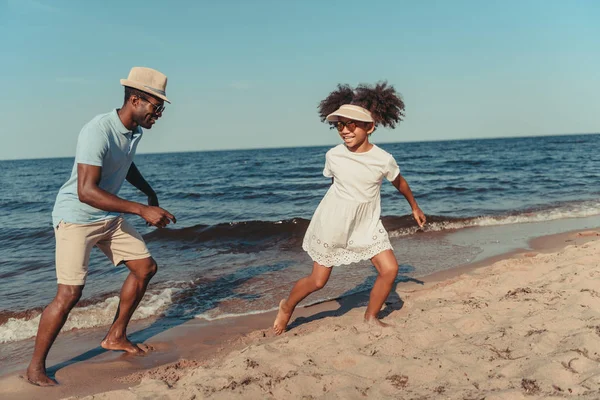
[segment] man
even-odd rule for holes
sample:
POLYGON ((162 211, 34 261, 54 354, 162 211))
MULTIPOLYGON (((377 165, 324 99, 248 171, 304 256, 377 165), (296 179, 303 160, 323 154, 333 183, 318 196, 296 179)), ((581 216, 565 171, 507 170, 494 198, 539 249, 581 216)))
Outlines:
POLYGON ((101 345, 104 349, 125 351, 134 354, 143 354, 143 350, 127 338, 126 329, 130 319, 144 294, 148 283, 157 270, 157 264, 150 254, 141 236, 120 214, 126 213, 139 215, 150 225, 162 228, 171 222, 176 223, 175 217, 160 207, 155 192, 142 176, 132 161, 142 134, 142 128, 150 129, 165 110, 167 76, 150 68, 133 67, 127 79, 122 79, 121 83, 125 88, 125 98, 122 108, 97 116, 84 126, 78 137, 75 161, 70 179, 62 186, 58 194, 52 214, 56 240, 56 266, 58 289, 55 298, 44 310, 40 320, 33 356, 27 370, 27 378, 31 383, 42 386, 57 385, 56 381, 47 376, 45 364, 49 350, 71 311, 81 297, 86 279, 91 248, 97 245, 115 265, 124 263, 130 271, 121 289, 119 304, 114 321, 101 345), (148 196, 148 205, 125 200, 117 196, 125 179, 148 196))

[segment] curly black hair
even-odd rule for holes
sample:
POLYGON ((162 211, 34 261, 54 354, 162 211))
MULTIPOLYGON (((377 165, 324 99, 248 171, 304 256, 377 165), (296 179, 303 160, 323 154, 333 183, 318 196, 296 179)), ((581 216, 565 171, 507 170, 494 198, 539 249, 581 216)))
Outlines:
POLYGON ((370 111, 376 125, 381 125, 385 127, 395 128, 396 124, 404 119, 404 115, 405 105, 400 94, 396 92, 395 88, 385 81, 381 81, 374 85, 364 84, 358 85, 356 89, 352 89, 348 84, 338 84, 337 89, 330 93, 324 100, 319 103, 318 109, 321 121, 325 122, 327 116, 338 109, 342 105, 347 104, 358 105, 370 111))
POLYGON ((318 108, 320 116, 321 122, 325 122, 327 116, 335 111, 342 105, 347 104, 351 104, 354 96, 354 91, 349 84, 338 84, 337 89, 333 91, 323 100, 319 104, 318 108))

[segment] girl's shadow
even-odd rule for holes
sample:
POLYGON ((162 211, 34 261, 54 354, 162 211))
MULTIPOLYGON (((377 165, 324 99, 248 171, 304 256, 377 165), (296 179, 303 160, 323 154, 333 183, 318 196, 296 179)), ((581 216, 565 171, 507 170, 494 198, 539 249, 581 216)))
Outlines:
MULTIPOLYGON (((344 293, 334 300, 338 302, 339 308, 335 310, 323 311, 308 317, 298 317, 288 326, 287 330, 289 331, 306 323, 329 317, 334 317, 343 315, 355 308, 366 306, 369 300, 370 291, 376 279, 376 275, 365 278, 365 281, 354 288, 344 293)), ((393 312, 402 309, 404 303, 398 294, 396 290, 398 283, 413 282, 423 285, 423 281, 404 275, 415 270, 415 268, 406 264, 399 265, 399 274, 393 284, 391 292, 385 302, 385 306, 378 315, 379 318, 384 318, 388 316, 393 312)), ((317 303, 307 307, 309 307, 321 303, 317 303)))

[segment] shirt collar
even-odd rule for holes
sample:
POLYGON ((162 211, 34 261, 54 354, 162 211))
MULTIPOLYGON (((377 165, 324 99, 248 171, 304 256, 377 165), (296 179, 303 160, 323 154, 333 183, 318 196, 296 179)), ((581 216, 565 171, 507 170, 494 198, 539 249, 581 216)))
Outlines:
POLYGON ((116 130, 118 132, 122 134, 134 134, 132 135, 140 134, 142 133, 142 129, 138 126, 132 131, 126 128, 122 122, 118 114, 117 109, 114 109, 110 116, 116 130))

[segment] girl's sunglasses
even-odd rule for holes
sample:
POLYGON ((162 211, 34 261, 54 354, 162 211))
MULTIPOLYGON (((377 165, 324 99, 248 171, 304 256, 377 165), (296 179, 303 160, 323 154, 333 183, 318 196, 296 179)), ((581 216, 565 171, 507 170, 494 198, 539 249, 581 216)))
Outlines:
POLYGON ((336 127, 339 132, 343 131, 346 126, 350 132, 353 132, 356 128, 357 125, 355 121, 349 121, 345 122, 341 121, 337 121, 332 125, 336 127))

